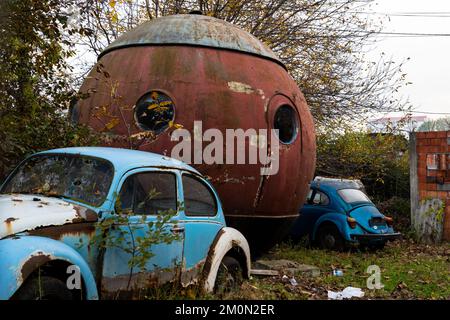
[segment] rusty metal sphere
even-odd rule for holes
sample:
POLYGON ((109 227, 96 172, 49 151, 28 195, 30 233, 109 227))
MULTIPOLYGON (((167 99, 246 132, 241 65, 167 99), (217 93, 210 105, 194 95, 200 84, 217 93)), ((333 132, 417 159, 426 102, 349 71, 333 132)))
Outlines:
MULTIPOLYGON (((249 33, 227 22, 207 16, 189 14, 163 17, 145 23, 121 36, 101 53, 97 64, 86 79, 80 91, 84 96, 72 111, 73 119, 105 133, 109 139, 104 144, 120 147, 129 147, 170 155, 172 148, 179 142, 171 140, 171 135, 176 128, 182 126, 193 134, 195 121, 201 121, 203 131, 215 127, 225 134, 225 129, 280 129, 277 137, 279 145, 279 172, 274 175, 261 175, 261 164, 218 164, 192 163, 200 172, 208 177, 218 192, 224 207, 227 224, 240 230, 248 239, 252 247, 258 250, 268 248, 285 235, 305 198, 315 167, 315 136, 313 120, 303 95, 283 64, 272 51, 249 33), (143 107, 153 104, 164 105, 165 115, 147 112, 143 107)), ((253 144, 248 138, 245 145, 253 144)))

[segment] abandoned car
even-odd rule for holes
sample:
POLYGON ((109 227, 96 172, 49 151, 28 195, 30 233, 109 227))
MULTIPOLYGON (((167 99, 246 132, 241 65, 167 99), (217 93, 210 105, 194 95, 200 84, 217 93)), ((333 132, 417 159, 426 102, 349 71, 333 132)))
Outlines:
POLYGON ((150 287, 173 284, 185 286, 195 284, 209 292, 238 283, 242 279, 248 277, 250 269, 250 255, 248 243, 239 231, 226 227, 221 203, 215 190, 195 169, 180 161, 153 153, 115 148, 85 147, 58 149, 37 153, 23 161, 2 184, 0 191, 0 299, 95 299, 138 298, 150 287), (77 273, 81 284, 77 285, 77 273))
POLYGON ((303 207, 291 230, 291 237, 296 240, 308 235, 311 243, 316 244, 325 249, 336 250, 342 250, 349 246, 354 245, 376 249, 382 249, 386 242, 401 237, 400 233, 394 231, 392 218, 382 215, 366 194, 362 183, 358 180, 338 179, 317 177, 312 181, 310 191, 303 207))

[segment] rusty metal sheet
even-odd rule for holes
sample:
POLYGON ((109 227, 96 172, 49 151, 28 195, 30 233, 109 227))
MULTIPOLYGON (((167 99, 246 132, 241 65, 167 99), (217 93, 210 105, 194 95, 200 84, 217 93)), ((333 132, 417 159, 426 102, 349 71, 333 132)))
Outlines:
POLYGON ((48 226, 57 226, 79 222, 93 222, 97 221, 97 215, 93 210, 69 203, 60 199, 33 195, 6 195, 0 195, 0 239, 18 233, 48 226))

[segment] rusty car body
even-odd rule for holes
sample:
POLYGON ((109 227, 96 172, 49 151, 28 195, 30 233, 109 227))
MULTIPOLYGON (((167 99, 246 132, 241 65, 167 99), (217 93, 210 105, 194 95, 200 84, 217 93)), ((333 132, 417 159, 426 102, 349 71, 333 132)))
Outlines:
POLYGON ((64 283, 68 277, 67 268, 75 265, 79 270, 82 279, 82 287, 77 298, 90 299, 136 298, 138 293, 150 286, 173 282, 186 286, 196 283, 208 292, 214 289, 217 273, 224 260, 232 258, 239 263, 244 277, 248 276, 250 269, 250 253, 248 243, 241 233, 232 228, 226 227, 221 203, 214 188, 194 169, 183 162, 153 153, 115 148, 85 147, 57 149, 38 153, 24 160, 11 174, 2 185, 0 197, 0 299, 21 298, 21 290, 37 277, 51 278, 64 283), (122 228, 130 228, 124 243, 132 246, 136 245, 134 241, 148 228, 148 222, 155 221, 162 209, 174 208, 174 214, 164 227, 180 236, 170 243, 159 243, 149 248, 154 255, 147 261, 145 267, 129 267, 130 252, 117 247, 102 247, 93 240, 99 231, 97 224, 117 214, 117 206, 130 208, 127 225, 113 224, 105 233, 113 234, 122 228), (138 201, 150 186, 156 186, 162 190, 155 199, 144 198, 144 202, 138 201))

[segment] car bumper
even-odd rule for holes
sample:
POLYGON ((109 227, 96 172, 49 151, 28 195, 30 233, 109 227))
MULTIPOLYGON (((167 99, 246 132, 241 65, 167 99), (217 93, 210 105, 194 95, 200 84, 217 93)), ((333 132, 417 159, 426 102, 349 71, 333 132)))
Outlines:
POLYGON ((359 234, 351 235, 352 240, 356 240, 360 242, 381 242, 392 241, 398 239, 402 237, 401 233, 390 233, 388 234, 359 234))

